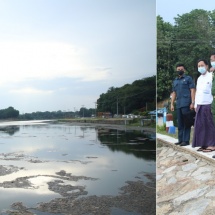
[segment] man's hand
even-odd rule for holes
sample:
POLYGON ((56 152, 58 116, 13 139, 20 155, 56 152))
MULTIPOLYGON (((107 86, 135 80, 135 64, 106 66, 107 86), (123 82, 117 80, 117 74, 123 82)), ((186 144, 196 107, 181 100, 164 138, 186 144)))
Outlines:
POLYGON ((214 72, 215 70, 215 68, 211 67, 210 70, 210 72, 214 72))
POLYGON ((194 108, 194 104, 192 102, 190 105, 190 110, 193 110, 194 108))
POLYGON ((171 104, 171 111, 174 111, 174 106, 175 105, 171 104))

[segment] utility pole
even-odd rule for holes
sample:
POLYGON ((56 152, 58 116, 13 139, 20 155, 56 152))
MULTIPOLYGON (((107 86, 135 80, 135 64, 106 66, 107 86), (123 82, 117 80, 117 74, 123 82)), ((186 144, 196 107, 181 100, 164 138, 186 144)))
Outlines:
POLYGON ((118 116, 118 95, 117 97, 117 118, 118 116))
POLYGON ((83 119, 84 117, 84 105, 82 105, 83 109, 83 119))
POLYGON ((95 118, 96 116, 96 108, 97 102, 93 102, 95 103, 95 118))
POLYGON ((126 113, 126 95, 124 98, 124 116, 126 113))

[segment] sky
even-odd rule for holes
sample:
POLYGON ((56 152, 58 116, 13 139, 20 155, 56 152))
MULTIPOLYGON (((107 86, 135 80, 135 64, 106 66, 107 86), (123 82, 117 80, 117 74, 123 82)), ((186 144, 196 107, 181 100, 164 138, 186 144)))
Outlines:
POLYGON ((205 10, 210 11, 214 10, 215 8, 211 0, 203 0, 205 1, 199 0, 182 0, 178 1, 172 0, 156 0, 156 15, 160 15, 163 19, 166 22, 170 22, 168 23, 174 24, 174 17, 177 17, 178 15, 182 15, 186 13, 188 13, 195 9, 201 9, 205 10))
POLYGON ((156 75, 156 0, 51 0, 0 0, 0 99, 0 110, 11 106, 20 111, 20 114, 38 111, 71 111, 78 110, 82 107, 89 108, 95 108, 95 103, 101 94, 106 92, 111 87, 120 87, 126 84, 130 84, 136 80, 156 75))

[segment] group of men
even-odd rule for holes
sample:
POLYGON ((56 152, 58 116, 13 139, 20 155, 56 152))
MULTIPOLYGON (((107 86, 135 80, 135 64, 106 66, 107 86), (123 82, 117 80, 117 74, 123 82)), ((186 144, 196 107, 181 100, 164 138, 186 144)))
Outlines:
MULTIPOLYGON (((173 81, 173 85, 171 103, 171 111, 174 111, 174 103, 176 99, 176 110, 177 114, 178 130, 178 142, 174 144, 182 146, 186 146, 190 144, 190 139, 191 127, 187 127, 185 123, 185 120, 184 115, 191 110, 194 110, 195 98, 195 85, 193 79, 189 76, 184 74, 186 69, 184 65, 185 64, 177 64, 176 66, 177 78, 173 81)), ((210 72, 214 72, 215 70, 215 52, 210 55, 210 60, 212 67, 210 68, 210 72)), ((212 105, 212 109, 215 110, 215 102, 213 102, 212 105)), ((215 95, 213 94, 213 90, 212 88, 212 93, 215 99, 215 95)), ((215 86, 213 86, 214 90, 215 92, 215 86)))

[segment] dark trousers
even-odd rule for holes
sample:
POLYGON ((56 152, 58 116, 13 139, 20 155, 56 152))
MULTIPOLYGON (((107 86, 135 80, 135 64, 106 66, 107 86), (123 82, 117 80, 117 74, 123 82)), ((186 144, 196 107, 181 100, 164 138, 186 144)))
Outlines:
POLYGON ((178 129, 178 141, 181 142, 188 142, 190 141, 190 137, 191 127, 190 128, 186 128, 184 123, 183 114, 189 111, 191 109, 188 107, 182 107, 177 109, 177 113, 178 129))

